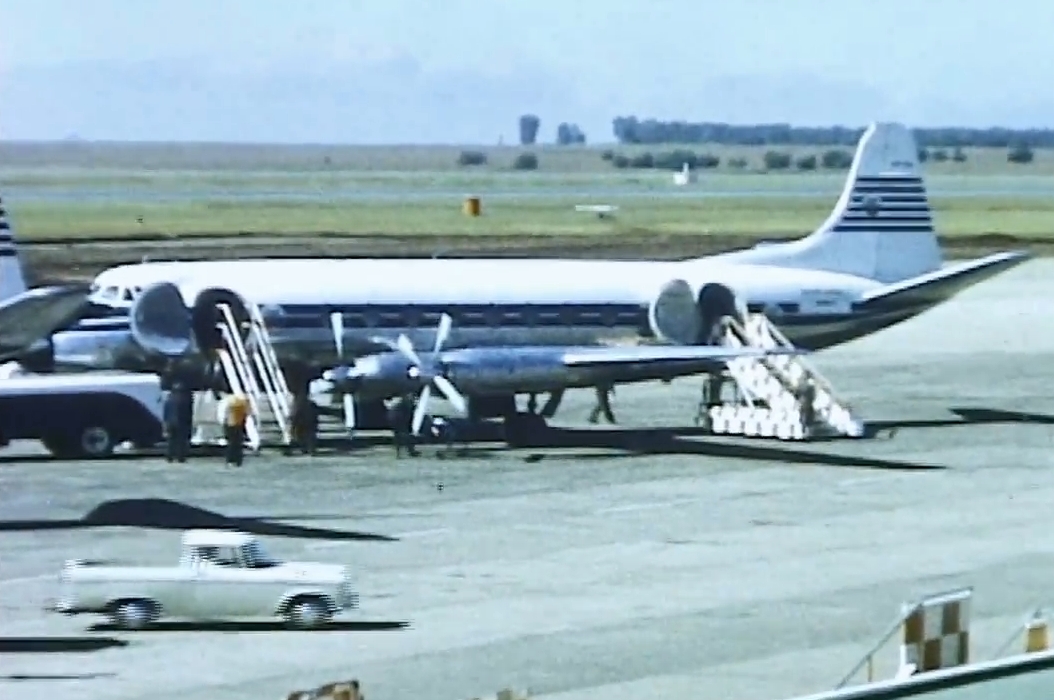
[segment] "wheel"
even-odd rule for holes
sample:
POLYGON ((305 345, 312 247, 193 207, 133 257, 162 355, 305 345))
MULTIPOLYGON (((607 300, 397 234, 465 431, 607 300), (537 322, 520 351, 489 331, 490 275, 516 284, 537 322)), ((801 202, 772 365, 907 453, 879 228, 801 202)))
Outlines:
POLYGON ((62 433, 43 436, 40 440, 53 456, 61 459, 98 458, 110 456, 113 452, 115 441, 109 430, 101 426, 89 426, 70 433, 62 433))
POLYGON ((331 616, 329 609, 322 599, 315 597, 296 599, 289 604, 285 614, 286 621, 289 627, 296 629, 310 629, 318 627, 328 622, 331 616))
POLYGON ((154 606, 146 600, 131 600, 117 602, 113 607, 110 614, 114 625, 120 629, 129 630, 140 630, 147 626, 155 617, 154 606))
POLYGON ((82 454, 88 457, 98 458, 112 455, 115 444, 113 437, 108 429, 101 426, 91 426, 83 429, 80 434, 79 441, 79 447, 82 454))

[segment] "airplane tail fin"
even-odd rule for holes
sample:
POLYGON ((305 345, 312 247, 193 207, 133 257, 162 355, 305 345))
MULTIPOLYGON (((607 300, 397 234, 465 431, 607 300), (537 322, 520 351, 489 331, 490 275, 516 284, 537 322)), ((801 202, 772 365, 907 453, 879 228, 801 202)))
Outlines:
POLYGON ((894 283, 940 269, 943 260, 920 167, 916 142, 910 129, 899 123, 873 123, 862 134, 842 194, 826 221, 811 235, 793 242, 765 245, 731 256, 743 261, 821 270, 855 275, 886 283, 894 283))
POLYGON ((0 201, 0 302, 27 291, 27 287, 13 232, 9 223, 6 208, 1 198, 0 201))

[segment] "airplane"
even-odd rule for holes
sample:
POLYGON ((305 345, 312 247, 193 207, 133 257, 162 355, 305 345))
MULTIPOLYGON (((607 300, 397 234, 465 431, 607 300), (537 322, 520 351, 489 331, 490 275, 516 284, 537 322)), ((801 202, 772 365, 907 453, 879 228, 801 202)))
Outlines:
MULTIPOLYGON (((85 284, 53 285, 29 289, 26 284, 21 263, 12 237, 5 207, 0 199, 0 364, 17 360, 28 348, 77 319, 88 304, 90 286, 85 284)), ((0 374, 9 373, 9 369, 0 369, 0 374)))
POLYGON ((456 358, 470 366, 489 363, 502 368, 507 380, 485 396, 467 396, 475 415, 512 415, 533 359, 565 377, 573 374, 566 359, 590 347, 593 366, 627 367, 636 356, 643 365, 687 360, 720 363, 731 357, 713 349, 715 327, 724 317, 763 312, 797 348, 812 352, 845 343, 913 318, 965 289, 1028 260, 1026 251, 1010 251, 945 266, 910 129, 898 123, 873 123, 862 134, 842 192, 828 218, 813 233, 791 242, 763 243, 749 249, 678 261, 626 261, 533 259, 273 259, 148 262, 114 267, 95 277, 91 311, 35 349, 37 361, 55 370, 108 368, 159 372, 173 361, 202 357, 215 347, 215 305, 229 303, 239 321, 248 318, 248 302, 260 308, 282 367, 303 386, 326 371, 335 391, 344 379, 354 379, 362 395, 378 395, 367 386, 383 386, 387 379, 366 369, 399 366, 399 379, 419 388, 427 371, 412 379, 404 372, 463 350, 456 358), (700 349, 697 355, 674 358, 655 355, 654 345, 672 347, 700 349), (409 361, 406 347, 435 345, 443 340, 426 362, 409 361), (451 330, 442 335, 444 313, 452 317, 451 330))

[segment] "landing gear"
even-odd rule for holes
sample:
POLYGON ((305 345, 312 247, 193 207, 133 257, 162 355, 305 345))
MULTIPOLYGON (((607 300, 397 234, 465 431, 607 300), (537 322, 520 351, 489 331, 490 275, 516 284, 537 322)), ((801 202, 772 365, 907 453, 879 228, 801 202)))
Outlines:
POLYGON ((515 396, 503 396, 501 397, 473 397, 469 399, 469 418, 473 423, 499 417, 503 422, 505 441, 511 446, 515 446, 529 444, 535 436, 548 429, 544 407, 542 413, 538 413, 537 396, 529 396, 525 411, 519 411, 515 396))

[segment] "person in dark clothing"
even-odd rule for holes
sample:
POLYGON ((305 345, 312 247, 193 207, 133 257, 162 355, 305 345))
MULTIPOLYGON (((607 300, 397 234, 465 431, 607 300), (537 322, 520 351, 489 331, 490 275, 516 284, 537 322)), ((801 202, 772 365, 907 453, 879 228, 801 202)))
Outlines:
POLYGON ((613 425, 617 423, 612 409, 610 403, 610 398, 614 393, 614 385, 603 385, 596 387, 596 401, 588 419, 589 423, 596 424, 601 414, 603 415, 606 421, 613 425))
POLYGON ((193 393, 184 382, 176 380, 169 391, 163 409, 163 415, 166 438, 166 458, 169 463, 174 462, 185 463, 188 456, 193 425, 193 393))
POLYGON ((395 400, 389 410, 388 418, 390 427, 393 433, 397 457, 401 456, 404 448, 411 457, 415 457, 419 454, 416 448, 411 428, 414 406, 412 396, 403 396, 395 400))
POLYGON ((303 454, 314 455, 316 450, 318 423, 318 413, 317 406, 310 400, 309 395, 305 392, 294 395, 291 416, 291 422, 292 442, 290 447, 298 450, 303 454))
POLYGON ((816 421, 815 403, 816 399, 816 389, 815 385, 811 379, 807 379, 804 384, 798 391, 798 396, 801 408, 801 419, 806 435, 810 435, 813 427, 816 421))

